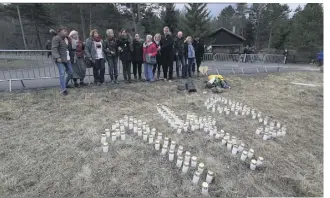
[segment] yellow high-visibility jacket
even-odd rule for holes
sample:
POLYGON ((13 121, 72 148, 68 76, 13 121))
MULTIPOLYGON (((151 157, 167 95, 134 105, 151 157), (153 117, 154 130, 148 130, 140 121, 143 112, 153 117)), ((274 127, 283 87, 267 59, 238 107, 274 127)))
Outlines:
POLYGON ((221 75, 209 75, 208 78, 208 80, 211 80, 213 78, 221 78, 219 79, 224 80, 224 77, 221 75))

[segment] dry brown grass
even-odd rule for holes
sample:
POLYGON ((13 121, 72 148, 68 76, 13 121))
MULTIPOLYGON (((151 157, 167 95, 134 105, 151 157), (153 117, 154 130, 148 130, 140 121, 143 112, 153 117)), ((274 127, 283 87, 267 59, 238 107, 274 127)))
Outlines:
POLYGON ((188 95, 177 91, 175 82, 169 83, 158 82, 153 84, 142 83, 127 85, 120 85, 116 88, 110 87, 94 87, 70 90, 69 97, 61 97, 56 89, 52 89, 22 93, 6 93, 1 95, 0 114, 1 135, 0 140, 0 195, 6 197, 44 197, 48 196, 67 197, 158 196, 167 197, 200 195, 201 186, 191 186, 192 172, 183 176, 174 164, 164 159, 149 146, 130 134, 124 143, 120 141, 110 145, 109 154, 100 153, 100 134, 116 120, 128 114, 144 120, 157 129, 178 142, 205 163, 208 168, 216 173, 215 181, 210 185, 210 196, 323 196, 323 87, 309 87, 289 84, 293 82, 322 83, 323 77, 321 73, 300 72, 250 76, 227 76, 228 80, 233 88, 221 94, 225 97, 240 101, 261 111, 266 115, 272 116, 287 125, 288 131, 286 136, 274 141, 263 141, 254 135, 257 123, 251 119, 244 119, 231 116, 217 118, 220 123, 219 127, 244 140, 249 146, 254 148, 257 154, 264 157, 266 168, 259 171, 251 171, 235 157, 223 149, 217 141, 211 141, 202 133, 177 135, 156 112, 156 103, 165 104, 182 117, 189 111, 202 115, 209 113, 204 106, 204 100, 213 93, 203 94, 203 82, 195 80, 200 93, 188 95))

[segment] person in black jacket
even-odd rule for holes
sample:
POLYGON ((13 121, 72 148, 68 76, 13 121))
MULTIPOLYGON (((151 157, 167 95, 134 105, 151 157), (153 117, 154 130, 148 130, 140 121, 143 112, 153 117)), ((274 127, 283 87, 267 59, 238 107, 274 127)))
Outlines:
MULTIPOLYGON (((199 36, 196 36, 193 42, 193 44, 195 51, 195 56, 197 57, 195 57, 197 68, 197 75, 198 77, 200 73, 199 68, 203 59, 204 53, 204 43, 201 41, 200 40, 199 36)), ((195 65, 194 63, 192 69, 193 75, 195 75, 195 65)))
POLYGON ((162 56, 160 50, 160 46, 161 36, 158 32, 157 34, 155 34, 154 38, 154 42, 156 45, 158 52, 156 57, 157 65, 156 63, 153 67, 153 73, 154 79, 160 79, 160 69, 162 65, 163 69, 163 74, 165 79, 165 76, 163 62, 162 56), (157 77, 155 77, 156 70, 157 68, 157 77))
POLYGON ((287 49, 285 49, 283 54, 284 56, 284 64, 287 64, 287 59, 289 55, 289 53, 287 49))
POLYGON ((133 49, 132 58, 133 68, 134 80, 137 80, 137 70, 138 72, 139 79, 140 81, 142 80, 141 75, 142 71, 143 55, 143 41, 140 37, 139 34, 136 34, 133 43, 133 49))
POLYGON ((160 51, 162 55, 163 63, 164 80, 167 80, 167 77, 169 80, 173 79, 173 38, 169 29, 166 25, 163 30, 164 30, 164 35, 161 40, 160 51), (168 76, 167 74, 168 71, 168 76))
POLYGON ((129 34, 127 33, 126 29, 122 29, 120 35, 118 43, 118 49, 120 53, 120 60, 122 61, 123 69, 123 74, 124 78, 127 83, 131 83, 131 65, 133 46, 133 40, 129 34))
MULTIPOLYGON (((180 31, 179 31, 174 41, 174 48, 176 59, 176 71, 178 79, 180 76, 180 67, 182 67, 182 71, 185 71, 186 69, 186 60, 184 54, 184 42, 183 33, 180 31)), ((183 77, 182 73, 181 76, 182 77, 183 77)))
POLYGON ((118 48, 118 40, 115 38, 114 33, 112 29, 108 29, 106 32, 106 34, 108 38, 105 40, 104 41, 104 47, 103 49, 106 56, 107 62, 108 62, 110 78, 112 83, 114 83, 118 84, 117 77, 118 79, 118 53, 119 55, 118 48))

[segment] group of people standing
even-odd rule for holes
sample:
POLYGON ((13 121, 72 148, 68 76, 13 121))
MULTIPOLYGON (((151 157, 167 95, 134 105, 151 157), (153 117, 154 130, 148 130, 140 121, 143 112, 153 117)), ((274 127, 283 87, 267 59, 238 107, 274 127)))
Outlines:
POLYGON ((105 63, 108 63, 110 78, 112 83, 118 83, 118 57, 122 63, 124 80, 128 83, 132 83, 131 74, 131 65, 133 65, 133 70, 134 80, 145 80, 151 82, 161 79, 160 74, 162 69, 164 81, 173 80, 173 62, 176 61, 176 74, 178 78, 186 78, 194 76, 196 71, 199 76, 199 70, 204 52, 204 46, 197 36, 193 39, 190 35, 184 39, 183 34, 180 30, 174 38, 168 27, 164 27, 163 34, 147 35, 145 41, 141 39, 139 34, 135 34, 134 39, 125 28, 121 30, 117 38, 111 28, 106 31, 107 38, 103 40, 96 28, 90 32, 90 36, 84 43, 79 37, 78 32, 74 30, 69 33, 64 27, 58 29, 56 37, 54 35, 51 45, 52 55, 59 70, 61 91, 64 95, 68 95, 67 88, 70 88, 69 83, 72 78, 75 87, 85 86, 84 80, 86 73, 86 68, 90 67, 93 68, 94 83, 100 85, 104 84, 105 80, 105 63), (145 79, 142 79, 142 65, 143 65, 145 79), (68 74, 65 80, 65 71, 68 74))

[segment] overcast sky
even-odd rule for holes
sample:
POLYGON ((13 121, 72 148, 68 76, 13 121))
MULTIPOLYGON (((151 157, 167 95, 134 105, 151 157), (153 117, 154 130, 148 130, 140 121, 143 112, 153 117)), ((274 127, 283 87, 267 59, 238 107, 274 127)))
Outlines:
MULTIPOLYGON (((216 3, 209 3, 208 6, 208 8, 211 12, 211 16, 214 17, 218 16, 218 15, 221 11, 221 10, 229 5, 235 6, 235 4, 216 3)), ((288 5, 292 11, 291 15, 293 15, 294 10, 300 5, 302 6, 302 9, 306 3, 299 3, 301 4, 295 3, 288 3, 288 5)), ((184 9, 184 4, 176 4, 176 8, 182 10, 180 9, 184 9)))

